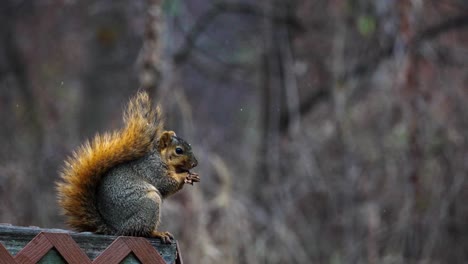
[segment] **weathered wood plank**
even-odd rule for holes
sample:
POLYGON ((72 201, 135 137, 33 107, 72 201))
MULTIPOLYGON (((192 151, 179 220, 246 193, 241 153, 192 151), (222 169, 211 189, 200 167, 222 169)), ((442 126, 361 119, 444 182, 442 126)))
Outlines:
MULTIPOLYGON (((33 227, 20 227, 0 224, 0 241, 7 249, 11 255, 15 256, 20 251, 35 237, 41 232, 56 233, 68 233, 84 252, 89 259, 93 260, 103 252, 117 238, 116 236, 98 235, 87 232, 81 233, 77 233, 66 230, 58 229, 45 229, 33 227)), ((176 263, 176 242, 169 244, 164 244, 158 239, 145 238, 160 254, 166 263, 176 263)), ((131 263, 131 258, 135 258, 135 254, 127 258, 131 263)), ((48 255, 53 258, 55 254, 49 252, 48 255)))

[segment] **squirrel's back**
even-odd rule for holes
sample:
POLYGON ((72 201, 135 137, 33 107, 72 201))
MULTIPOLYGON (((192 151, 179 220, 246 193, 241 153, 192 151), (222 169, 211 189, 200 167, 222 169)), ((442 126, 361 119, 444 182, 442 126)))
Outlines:
POLYGON ((163 123, 159 107, 153 108, 147 93, 138 93, 128 104, 124 117, 124 127, 117 131, 95 136, 93 140, 82 145, 67 160, 61 174, 61 181, 57 183, 58 197, 59 203, 68 217, 68 224, 78 231, 105 232, 106 225, 99 214, 96 203, 96 190, 101 178, 112 168, 120 164, 143 157, 153 149, 156 141, 163 130, 163 123))

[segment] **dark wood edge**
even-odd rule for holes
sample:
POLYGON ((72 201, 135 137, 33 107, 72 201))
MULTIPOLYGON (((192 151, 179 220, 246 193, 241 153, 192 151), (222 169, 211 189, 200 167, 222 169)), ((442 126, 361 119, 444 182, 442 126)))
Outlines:
POLYGON ((183 261, 182 256, 180 252, 180 248, 177 240, 176 243, 176 264, 183 264, 183 261))

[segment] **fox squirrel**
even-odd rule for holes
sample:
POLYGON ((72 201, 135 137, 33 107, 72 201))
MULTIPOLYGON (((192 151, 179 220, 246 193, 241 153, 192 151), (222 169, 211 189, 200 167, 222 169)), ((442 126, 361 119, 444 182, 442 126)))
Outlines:
POLYGON ((181 189, 185 183, 192 184, 200 181, 199 175, 189 171, 198 164, 189 144, 179 137, 172 131, 163 131, 163 123, 159 106, 153 109, 147 93, 138 93, 129 103, 124 116, 124 127, 118 131, 95 136, 93 140, 84 144, 67 159, 61 174, 61 181, 57 182, 58 201, 68 219, 68 224, 73 228, 81 232, 87 231, 112 235, 131 235, 151 237, 159 237, 164 243, 170 243, 173 238, 170 233, 158 231, 161 204, 163 199, 181 189))

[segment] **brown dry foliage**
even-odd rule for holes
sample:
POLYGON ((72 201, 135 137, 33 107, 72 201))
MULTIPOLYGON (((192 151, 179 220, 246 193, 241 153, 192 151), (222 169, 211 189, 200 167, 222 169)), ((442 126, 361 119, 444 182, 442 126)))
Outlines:
MULTIPOLYGON (((468 95, 467 84, 468 38, 467 5, 462 1, 390 1, 386 0, 334 1, 313 0, 281 1, 262 1, 216 2, 193 0, 189 1, 167 1, 164 10, 163 58, 160 67, 163 79, 153 97, 161 102, 168 117, 167 127, 190 142, 199 161, 197 172, 202 176, 202 183, 187 187, 164 203, 162 225, 179 239, 185 260, 191 263, 463 263, 468 261, 468 210, 464 202, 468 197, 468 95)), ((121 126, 120 116, 125 103, 138 89, 137 60, 144 36, 146 1, 2 1, 0 5, 0 144, 0 222, 48 227, 65 227, 55 200, 54 184, 64 160, 76 147, 96 133, 112 130, 121 126)))

